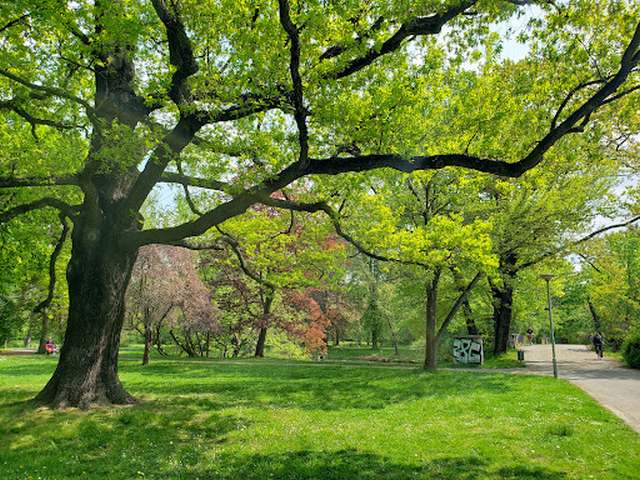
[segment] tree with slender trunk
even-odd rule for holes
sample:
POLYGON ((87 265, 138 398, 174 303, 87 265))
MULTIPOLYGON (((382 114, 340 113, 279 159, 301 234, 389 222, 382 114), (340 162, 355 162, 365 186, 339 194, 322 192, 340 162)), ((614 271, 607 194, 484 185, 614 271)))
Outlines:
MULTIPOLYGON (((196 266, 195 254, 185 248, 162 245, 152 245, 141 248, 133 270, 132 277, 126 295, 128 324, 143 337, 144 345, 142 364, 147 366, 153 345, 160 345, 162 328, 167 327, 189 331, 201 331, 206 335, 218 327, 215 312, 212 306, 208 290, 200 278, 196 266)), ((163 354, 160 346, 159 352, 163 354)))
MULTIPOLYGON (((404 172, 459 167, 514 178, 540 164, 550 150, 588 128, 591 119, 634 92, 640 55, 640 26, 633 6, 617 6, 607 18, 616 28, 592 30, 582 19, 591 17, 593 8, 585 4, 568 14, 546 2, 508 0, 484 3, 477 0, 446 2, 428 11, 419 1, 413 9, 404 2, 353 3, 343 7, 316 0, 290 8, 288 0, 264 3, 248 14, 244 5, 165 1, 132 2, 95 0, 69 3, 15 2, 2 9, 0 56, 2 135, 20 135, 31 142, 13 142, 1 164, 0 188, 41 188, 44 195, 27 203, 13 205, 0 212, 0 224, 37 209, 54 208, 71 221, 71 257, 67 269, 69 307, 66 330, 58 366, 36 400, 50 405, 87 407, 95 402, 133 403, 118 376, 118 354, 125 309, 125 294, 140 246, 151 244, 182 244, 241 214, 255 203, 272 203, 272 194, 305 177, 334 175, 385 168, 404 172), (474 44, 487 28, 476 27, 504 20, 525 4, 541 3, 546 15, 532 40, 551 47, 537 49, 530 62, 520 64, 527 76, 550 88, 534 100, 531 96, 499 106, 518 119, 485 131, 476 155, 465 149, 463 132, 452 132, 450 141, 427 145, 430 131, 399 128, 410 125, 439 130, 434 121, 441 115, 441 125, 452 125, 453 111, 475 113, 475 107, 439 110, 464 98, 485 98, 484 93, 443 101, 434 93, 446 83, 443 78, 469 75, 458 70, 460 61, 442 62, 441 58, 460 58, 454 34, 445 46, 422 39, 439 34, 445 25, 460 31, 460 47, 474 44), (146 228, 140 210, 155 185, 165 182, 216 191, 217 204, 192 219, 172 226, 146 228), (559 25, 608 48, 607 71, 593 72, 593 61, 560 50, 567 42, 556 42, 559 25), (518 136, 517 131, 538 137, 514 154, 496 147, 518 136), (70 205, 55 193, 61 188, 76 190, 80 201, 70 205), (408 61, 417 49, 424 54, 425 62, 408 61), (39 148, 42 134, 46 132, 47 148, 39 148), (388 86, 399 89, 388 98, 388 86), (28 155, 41 157, 33 163, 28 155)), ((521 92, 499 75, 487 75, 499 92, 521 92)), ((479 123, 470 117, 463 128, 479 123)))
POLYGON ((339 213, 326 204, 311 204, 298 207, 311 211, 322 210, 332 219, 336 232, 369 260, 369 270, 373 280, 369 282, 369 305, 365 314, 369 324, 377 321, 378 328, 370 328, 373 349, 377 348, 377 335, 383 316, 379 310, 377 284, 380 279, 376 274, 375 261, 387 262, 420 272, 421 280, 426 283, 425 298, 425 352, 424 369, 435 370, 437 366, 437 350, 450 324, 486 270, 494 268, 494 259, 490 252, 490 242, 487 224, 476 219, 466 219, 455 211, 453 199, 467 193, 467 182, 461 177, 454 174, 444 174, 439 176, 436 172, 419 186, 411 181, 395 181, 392 177, 386 189, 379 181, 375 190, 365 196, 347 214, 360 230, 358 235, 366 240, 367 244, 346 232, 339 213), (460 283, 459 294, 438 326, 438 293, 444 269, 454 272, 454 280, 460 283), (477 271, 468 283, 464 282, 462 273, 458 270, 462 264, 477 271), (370 220, 375 218, 379 229, 387 232, 383 238, 371 233, 368 227, 370 220), (387 203, 392 203, 395 210, 402 214, 395 218, 387 203))

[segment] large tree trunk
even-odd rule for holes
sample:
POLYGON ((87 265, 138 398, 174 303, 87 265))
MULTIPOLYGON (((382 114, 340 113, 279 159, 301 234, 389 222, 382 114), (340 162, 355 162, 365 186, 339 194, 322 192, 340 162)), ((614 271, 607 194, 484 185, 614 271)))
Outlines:
POLYGON ((125 293, 137 252, 126 252, 118 249, 115 233, 109 235, 94 228, 87 228, 85 222, 76 224, 74 232, 72 254, 67 270, 69 298, 69 311, 66 331, 57 368, 48 383, 36 398, 37 401, 58 407, 75 406, 87 409, 91 403, 112 403, 121 404, 132 403, 133 399, 123 388, 118 377, 118 353, 125 308, 125 293))
POLYGON ((493 300, 494 341, 494 355, 506 353, 508 348, 510 331, 513 313, 512 305, 513 303, 513 287, 507 282, 502 286, 492 285, 491 289, 493 300))
POLYGON ((438 346, 437 323, 437 300, 438 286, 440 274, 438 269, 434 274, 432 281, 427 282, 426 293, 426 306, 425 357, 424 368, 428 370, 437 370, 437 352, 438 346))
MULTIPOLYGON (((55 406, 78 406, 84 408, 93 403, 133 403, 133 398, 122 388, 117 371, 118 352, 125 307, 125 294, 137 253, 138 247, 122 248, 122 233, 141 229, 142 223, 139 209, 149 186, 145 182, 154 183, 155 169, 162 170, 171 152, 177 153, 190 141, 198 128, 195 121, 185 121, 164 139, 168 149, 157 150, 156 161, 146 165, 147 177, 142 181, 137 167, 150 152, 138 136, 132 133, 137 125, 146 119, 152 110, 136 92, 136 78, 133 57, 136 48, 124 39, 97 43, 95 50, 95 92, 92 119, 94 126, 88 154, 79 180, 83 195, 83 203, 74 216, 71 259, 67 268, 69 303, 67 326, 58 364, 53 376, 35 400, 55 406), (117 145, 119 133, 135 143, 135 147, 117 145)), ((120 15, 123 5, 94 0, 94 30, 99 38, 112 20, 111 15, 120 15)))
POLYGON ((232 346, 232 358, 237 358, 239 355, 241 351, 242 342, 239 337, 239 336, 236 331, 232 336, 231 340, 232 346))

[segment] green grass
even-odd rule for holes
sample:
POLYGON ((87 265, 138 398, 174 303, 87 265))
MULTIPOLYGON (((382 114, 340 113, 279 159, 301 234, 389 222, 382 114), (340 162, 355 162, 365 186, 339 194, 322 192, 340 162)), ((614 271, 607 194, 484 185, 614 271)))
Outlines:
POLYGON ((128 389, 141 401, 134 407, 102 408, 90 411, 36 409, 27 401, 44 385, 57 359, 31 356, 0 357, 0 479, 214 479, 218 480, 313 479, 343 480, 474 479, 640 479, 640 437, 575 387, 562 380, 532 376, 449 371, 432 374, 404 366, 318 363, 270 360, 200 361, 153 359, 151 365, 141 368, 137 355, 128 350, 121 365, 121 376, 128 389))
MULTIPOLYGON (((328 358, 329 362, 338 361, 347 361, 351 362, 360 361, 365 361, 369 359, 382 363, 405 363, 417 365, 423 364, 424 360, 424 352, 423 348, 417 348, 406 346, 399 346, 399 351, 397 356, 392 346, 386 346, 375 349, 365 346, 359 346, 351 344, 337 346, 330 346, 328 358)), ((490 352, 485 352, 485 361, 482 366, 458 364, 450 360, 439 360, 439 366, 443 368, 520 368, 526 366, 522 363, 517 361, 517 354, 515 350, 511 350, 507 353, 499 356, 495 356, 490 352)))

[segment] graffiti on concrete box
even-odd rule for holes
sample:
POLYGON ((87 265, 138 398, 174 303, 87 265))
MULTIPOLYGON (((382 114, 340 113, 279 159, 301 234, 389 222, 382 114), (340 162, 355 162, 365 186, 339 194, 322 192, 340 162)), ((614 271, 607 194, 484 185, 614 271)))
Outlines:
POLYGON ((456 362, 466 364, 482 364, 484 359, 483 342, 481 337, 457 337, 453 339, 453 357, 456 362))

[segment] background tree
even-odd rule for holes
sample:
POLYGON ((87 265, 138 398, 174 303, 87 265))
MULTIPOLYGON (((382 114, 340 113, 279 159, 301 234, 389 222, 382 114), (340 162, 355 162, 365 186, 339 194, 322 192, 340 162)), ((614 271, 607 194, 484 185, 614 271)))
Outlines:
MULTIPOLYGON (((162 355, 161 336, 162 328, 178 325, 185 330, 185 342, 190 345, 190 331, 201 332, 208 338, 217 329, 216 318, 206 286, 202 283, 195 265, 196 259, 193 253, 183 248, 157 245, 143 247, 135 264, 127 295, 127 312, 130 323, 144 338, 144 349, 142 365, 148 364, 150 350, 154 344, 162 355)), ((195 354, 195 349, 188 349, 187 353, 195 354)))
MULTIPOLYGON (((325 222, 317 222, 307 214, 297 213, 284 214, 273 207, 251 208, 244 216, 227 222, 218 229, 220 236, 217 242, 225 249, 222 255, 217 255, 213 258, 217 263, 229 261, 244 273, 254 285, 259 310, 254 315, 257 334, 255 357, 264 357, 268 328, 279 325, 283 330, 292 331, 291 318, 283 311, 275 315, 273 310, 283 301, 282 295, 284 291, 303 290, 320 283, 321 278, 326 285, 340 275, 339 266, 342 259, 342 244, 328 239, 330 225, 325 222)), ((331 310, 326 304, 323 315, 331 310)))

